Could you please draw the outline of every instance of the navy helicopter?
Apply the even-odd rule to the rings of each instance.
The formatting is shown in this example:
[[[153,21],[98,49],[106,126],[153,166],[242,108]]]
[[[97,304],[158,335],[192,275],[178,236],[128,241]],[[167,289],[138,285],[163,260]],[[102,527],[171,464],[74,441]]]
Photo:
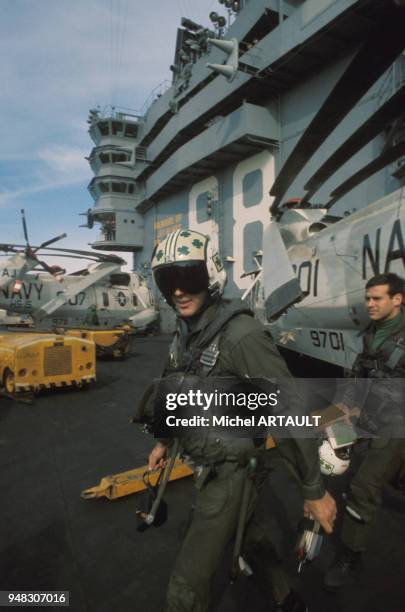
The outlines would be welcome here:
[[[32,246],[29,242],[24,210],[21,210],[25,245],[9,244],[0,244],[0,249],[9,258],[0,264],[0,308],[13,318],[17,314],[34,323],[35,327],[43,329],[79,327],[100,328],[109,329],[128,322],[135,331],[143,331],[158,319],[153,296],[143,276],[134,272],[125,272],[120,269],[125,262],[122,258],[111,254],[100,254],[88,251],[50,247],[56,242],[66,237],[66,233],[46,241],[38,246]],[[87,260],[91,262],[88,267],[69,274],[59,265],[49,265],[42,258],[54,257]],[[14,321],[3,314],[3,322]]]

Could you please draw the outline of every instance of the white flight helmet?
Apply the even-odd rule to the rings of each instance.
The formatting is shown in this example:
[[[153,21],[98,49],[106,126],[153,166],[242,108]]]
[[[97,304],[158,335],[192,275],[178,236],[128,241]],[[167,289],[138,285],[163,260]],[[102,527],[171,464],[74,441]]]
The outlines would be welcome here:
[[[333,449],[328,439],[325,439],[319,448],[319,452],[321,473],[325,475],[337,476],[343,474],[348,468],[350,464],[351,445],[340,449]]]
[[[226,281],[226,273],[221,259],[208,236],[192,230],[177,230],[164,238],[154,249],[151,265],[155,282],[167,301],[172,305],[172,294],[177,287],[187,293],[198,293],[206,290],[213,298],[222,295]]]

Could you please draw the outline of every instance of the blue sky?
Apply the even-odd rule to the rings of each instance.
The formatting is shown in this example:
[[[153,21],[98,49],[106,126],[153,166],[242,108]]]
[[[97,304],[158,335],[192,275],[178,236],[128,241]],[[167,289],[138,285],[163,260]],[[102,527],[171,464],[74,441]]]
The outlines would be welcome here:
[[[20,209],[25,207],[30,239],[34,244],[66,231],[69,237],[56,246],[83,248],[96,239],[97,231],[77,227],[85,219],[79,215],[93,204],[87,189],[92,174],[85,158],[92,148],[86,121],[90,107],[112,104],[137,111],[141,109],[150,92],[161,82],[172,77],[168,67],[173,60],[176,31],[182,14],[206,26],[210,11],[224,12],[216,0],[44,0],[0,0],[0,112],[2,126],[0,144],[0,242],[23,242]]]

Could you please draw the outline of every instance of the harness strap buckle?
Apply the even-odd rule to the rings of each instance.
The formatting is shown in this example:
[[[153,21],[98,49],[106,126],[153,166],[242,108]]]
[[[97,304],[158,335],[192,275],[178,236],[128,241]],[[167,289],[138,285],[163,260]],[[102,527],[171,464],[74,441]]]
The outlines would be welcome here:
[[[213,343],[208,347],[201,353],[200,362],[203,365],[210,368],[214,367],[217,361],[220,352],[216,343]]]

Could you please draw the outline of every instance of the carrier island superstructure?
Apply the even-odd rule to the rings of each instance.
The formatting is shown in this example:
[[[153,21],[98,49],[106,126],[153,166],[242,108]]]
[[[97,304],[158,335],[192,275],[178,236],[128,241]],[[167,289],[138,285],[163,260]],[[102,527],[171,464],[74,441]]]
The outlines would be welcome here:
[[[87,213],[89,227],[99,223],[100,234],[92,246],[96,249],[133,252],[134,269],[149,276],[151,254],[156,242],[177,228],[191,228],[210,235],[219,248],[228,276],[227,297],[242,296],[255,278],[246,274],[260,264],[263,230],[269,221],[271,203],[305,197],[304,185],[329,156],[403,87],[405,78],[404,55],[394,23],[404,15],[402,0],[248,0],[233,2],[221,0],[210,15],[212,27],[203,27],[189,19],[183,19],[177,33],[171,85],[157,93],[143,114],[126,114],[115,109],[105,112],[95,108],[89,112],[89,131],[94,144],[88,160],[95,175],[88,188],[95,201]],[[359,149],[353,148],[346,163],[341,163],[331,177],[322,183],[311,198],[314,207],[305,213],[308,222],[303,230],[313,232],[399,189],[404,184],[405,172],[403,144],[405,132],[402,114],[396,110],[379,118],[381,126]],[[330,192],[388,148],[400,151],[337,202],[324,222],[317,216],[316,205],[328,201]],[[294,166],[281,177],[275,197],[268,195],[286,161],[299,144]],[[173,325],[173,316],[164,303],[160,303],[162,330],[169,331]],[[308,130],[322,105],[327,107],[311,134]],[[330,122],[332,127],[323,139],[319,135]],[[252,289],[251,297],[260,307],[260,297]],[[382,49],[373,56],[373,42]],[[339,117],[339,108],[346,105],[346,112]],[[335,100],[331,94],[339,83]],[[306,148],[311,151],[305,164]]]

